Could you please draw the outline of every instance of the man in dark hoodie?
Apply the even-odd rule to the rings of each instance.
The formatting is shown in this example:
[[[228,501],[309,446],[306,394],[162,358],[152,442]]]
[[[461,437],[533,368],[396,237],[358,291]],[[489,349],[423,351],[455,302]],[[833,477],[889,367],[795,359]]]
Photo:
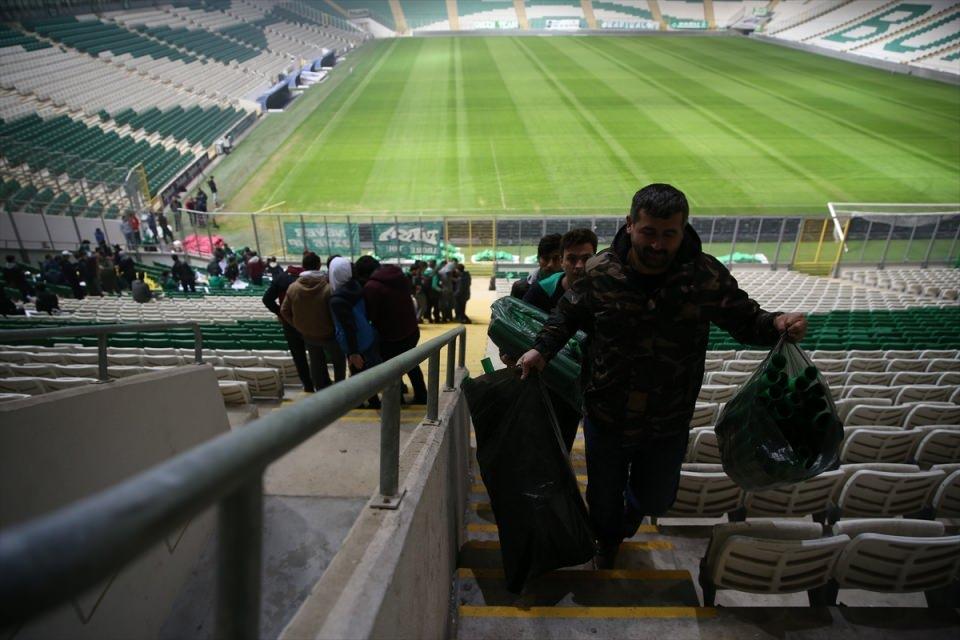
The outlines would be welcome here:
[[[267,269],[271,276],[271,284],[267,289],[262,298],[262,303],[272,312],[277,315],[300,380],[306,392],[313,393],[315,388],[311,375],[306,353],[306,347],[302,336],[294,327],[285,320],[281,314],[281,306],[285,299],[287,290],[296,278],[288,274],[272,258],[268,263]]]
[[[691,419],[701,384],[711,321],[745,344],[773,346],[781,334],[799,342],[806,332],[806,318],[800,313],[769,313],[740,289],[731,274],[717,259],[703,252],[699,237],[687,221],[690,209],[683,193],[668,184],[650,184],[636,193],[625,226],[618,231],[612,246],[587,261],[585,274],[564,294],[530,350],[517,361],[525,376],[543,367],[580,328],[589,335],[582,366],[589,512],[601,548],[596,562],[600,568],[613,568],[620,542],[635,533],[645,515],[662,515],[674,502]]]
[[[420,333],[412,297],[410,282],[400,267],[393,265],[382,265],[371,256],[362,256],[355,262],[354,271],[357,279],[362,285],[368,319],[380,336],[380,356],[385,362],[415,347],[419,341]],[[414,396],[412,402],[418,404],[426,404],[427,392],[421,369],[417,365],[407,373],[413,389]]]
[[[296,281],[289,285],[280,308],[280,316],[302,335],[309,358],[309,364],[314,388],[318,390],[328,387],[331,383],[327,366],[327,352],[330,352],[334,367],[335,382],[345,379],[345,366],[343,357],[335,347],[333,322],[330,309],[331,288],[327,276],[320,271],[321,258],[311,251],[302,258],[303,269]]]

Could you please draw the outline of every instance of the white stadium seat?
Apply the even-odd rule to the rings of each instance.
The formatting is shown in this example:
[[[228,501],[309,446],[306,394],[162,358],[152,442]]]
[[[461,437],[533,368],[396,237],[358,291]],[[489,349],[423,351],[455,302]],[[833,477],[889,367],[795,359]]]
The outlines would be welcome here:
[[[724,472],[721,464],[698,464],[683,464],[680,475],[679,486],[676,500],[664,517],[719,517],[733,510],[739,505],[742,493],[739,487]]]
[[[717,589],[728,589],[763,594],[782,594],[809,591],[825,585],[829,579],[837,558],[849,539],[846,535],[822,537],[822,526],[818,523],[788,521],[740,522],[716,525],[700,568],[700,582],[703,592],[704,606],[714,606]]]
[[[879,462],[896,463],[906,463],[922,434],[914,430],[904,430],[897,427],[844,427],[845,435],[840,454],[841,462],[846,463]]]

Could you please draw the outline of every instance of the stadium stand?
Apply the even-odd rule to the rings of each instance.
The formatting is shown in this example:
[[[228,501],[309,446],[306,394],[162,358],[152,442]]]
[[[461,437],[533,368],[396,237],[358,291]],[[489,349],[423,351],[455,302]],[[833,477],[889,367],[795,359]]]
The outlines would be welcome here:
[[[461,30],[504,29],[515,29],[519,28],[517,13],[511,0],[457,0],[459,22]]]
[[[408,27],[414,31],[420,30],[435,31],[447,31],[451,29],[449,18],[445,2],[420,2],[416,0],[401,0],[400,5],[403,11]]]
[[[678,28],[678,25],[686,24],[686,29],[698,24],[701,28],[707,28],[703,2],[689,2],[685,0],[657,0],[664,20],[670,28]]]
[[[581,4],[578,0],[525,0],[524,4],[530,29],[575,30],[586,28],[586,21]]]
[[[396,31],[397,27],[390,4],[389,0],[337,0],[337,4],[344,9],[348,11],[353,11],[368,12],[372,18],[384,26],[392,30]]]
[[[868,286],[903,292],[917,296],[943,299],[949,301],[957,300],[960,289],[956,269],[901,269],[893,268],[880,271],[874,270],[844,270],[840,277],[858,283],[862,283]]]
[[[653,17],[649,9],[649,4],[644,0],[596,0],[592,2],[594,13],[600,27],[606,29],[634,29],[639,27],[648,28],[654,27],[659,28],[658,24],[652,23]]]

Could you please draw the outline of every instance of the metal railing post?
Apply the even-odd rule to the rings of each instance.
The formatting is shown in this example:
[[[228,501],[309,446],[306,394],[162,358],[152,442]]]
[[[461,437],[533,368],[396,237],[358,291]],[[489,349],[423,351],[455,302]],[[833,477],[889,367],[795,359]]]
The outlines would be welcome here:
[[[255,478],[245,483],[220,502],[218,512],[218,533],[219,539],[217,577],[218,577],[215,637],[222,639],[242,639],[257,640],[259,636],[263,510],[262,475],[259,471]]]
[[[199,323],[195,323],[193,329],[195,346],[194,344],[195,358],[195,362],[198,364],[202,364],[203,360],[202,347],[202,331]]]
[[[107,353],[108,338],[107,334],[101,334],[97,336],[98,352],[98,377],[100,382],[108,382],[109,380]]]
[[[439,409],[439,361],[440,357],[439,350],[430,355],[428,363],[428,374],[427,387],[428,395],[427,402],[426,421],[434,423],[438,423]]]
[[[446,348],[447,363],[444,392],[449,392],[454,391],[456,362],[456,336],[455,336],[447,343]]]
[[[400,378],[392,382],[384,389],[381,404],[380,461],[380,497],[371,505],[373,508],[396,509],[399,505],[404,492],[398,491],[399,469],[399,437],[401,412],[400,403],[401,397]]]
[[[466,330],[460,335],[458,344],[459,356],[459,368],[465,368],[466,346]]]

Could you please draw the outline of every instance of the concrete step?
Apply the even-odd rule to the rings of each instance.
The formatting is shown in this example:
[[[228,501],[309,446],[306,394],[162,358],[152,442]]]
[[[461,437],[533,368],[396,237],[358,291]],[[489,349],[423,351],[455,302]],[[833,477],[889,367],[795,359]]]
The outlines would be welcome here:
[[[674,548],[673,542],[665,539],[652,539],[648,540],[630,540],[621,544],[615,568],[626,569],[659,568],[663,566],[675,567],[676,565],[672,552]],[[502,569],[502,560],[499,540],[467,540],[460,550],[458,564],[461,568],[484,569]]]
[[[719,608],[685,607],[484,607],[464,606],[458,608],[457,637],[461,640],[485,638],[510,638],[516,640],[555,640],[611,638],[690,640],[709,638],[735,639],[744,638],[772,639],[777,638],[828,638],[832,640],[889,639],[955,640],[960,629],[960,614],[954,609],[938,609],[879,607],[723,607]]]
[[[467,540],[499,540],[498,526],[493,522],[484,520],[483,522],[477,522],[467,523],[466,528]],[[659,534],[659,528],[653,525],[646,524],[641,526],[636,535],[630,539],[639,541],[649,539],[651,535]]]
[[[475,569],[462,568],[457,571],[458,587],[458,606],[572,607],[607,606],[699,606],[698,596],[689,572],[684,570],[635,569],[631,570],[561,570],[550,572],[526,583],[523,595],[512,593],[506,589],[503,570],[498,568]]]

